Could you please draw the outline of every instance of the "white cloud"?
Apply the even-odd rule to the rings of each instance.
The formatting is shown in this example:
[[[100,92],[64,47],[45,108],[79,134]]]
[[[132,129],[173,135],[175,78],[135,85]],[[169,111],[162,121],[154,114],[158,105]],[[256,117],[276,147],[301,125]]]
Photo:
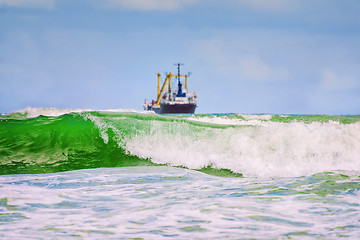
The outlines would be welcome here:
[[[190,5],[194,4],[198,1],[196,0],[104,0],[100,3],[102,7],[109,8],[122,8],[131,10],[146,11],[158,11],[156,10],[165,11],[170,11],[180,9],[186,6],[186,5]]]
[[[215,39],[211,40],[205,40],[195,45],[196,53],[201,60],[212,66],[210,67],[224,76],[236,74],[236,77],[240,77],[247,80],[254,81],[274,82],[287,80],[291,77],[287,70],[266,61],[257,53],[245,50],[234,43],[221,39]]]
[[[325,69],[321,72],[320,77],[320,87],[321,87],[328,90],[349,90],[357,87],[360,86],[360,84],[354,77],[347,75],[341,75],[333,71],[328,69]]]
[[[270,81],[281,81],[286,79],[289,78],[290,74],[284,69],[270,65],[270,64],[263,61],[259,56],[255,55],[240,55],[239,58],[239,65],[243,73],[250,78],[255,80]]]
[[[38,8],[51,9],[55,6],[55,0],[0,0],[0,8],[1,6],[16,7],[34,8]]]

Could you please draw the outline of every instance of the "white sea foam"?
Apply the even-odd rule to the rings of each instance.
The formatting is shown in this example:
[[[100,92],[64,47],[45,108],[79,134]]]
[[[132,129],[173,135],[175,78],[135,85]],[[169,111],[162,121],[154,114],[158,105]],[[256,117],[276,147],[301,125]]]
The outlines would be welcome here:
[[[129,112],[131,113],[150,114],[154,114],[153,112],[147,111],[141,111],[130,109],[109,109],[103,110],[83,109],[78,108],[72,109],[68,109],[48,108],[36,108],[28,107],[26,108],[21,110],[15,111],[19,113],[26,114],[27,119],[28,118],[34,118],[40,116],[40,115],[45,116],[55,116],[53,117],[60,116],[65,114],[74,113],[89,112],[96,111],[102,112],[121,113]]]
[[[272,115],[267,114],[261,115],[263,114],[258,115],[238,114],[240,116],[244,118],[244,119],[249,121],[250,120],[263,120],[267,121],[271,119]]]
[[[0,208],[1,212],[0,239],[72,239],[76,238],[85,239],[126,239],[133,236],[145,239],[234,239],[244,236],[249,239],[338,239],[340,235],[346,235],[350,239],[359,239],[360,215],[359,196],[358,191],[359,179],[355,177],[328,183],[327,179],[301,178],[283,178],[269,179],[247,178],[221,178],[185,169],[162,167],[131,167],[106,169],[102,168],[49,174],[33,174],[0,176],[1,202]]]
[[[245,119],[235,118],[229,118],[226,116],[200,116],[202,117],[196,116],[192,116],[187,118],[188,120],[193,121],[207,123],[223,125],[243,125],[264,126],[268,125],[268,120],[272,119],[271,118],[271,115],[266,115],[266,117],[263,115],[240,115]]]
[[[305,176],[325,171],[344,170],[360,170],[360,123],[356,123],[345,125],[334,122],[323,123],[315,122],[308,124],[299,122],[283,123],[267,122],[266,125],[242,127],[232,127],[224,129],[218,129],[202,127],[196,131],[186,124],[174,122],[167,126],[160,122],[153,122],[150,134],[139,134],[131,138],[126,144],[126,148],[130,153],[146,158],[151,158],[153,162],[187,167],[191,169],[197,169],[211,165],[216,168],[228,169],[248,176],[271,177]]]
[[[47,116],[60,116],[66,114],[68,114],[74,112],[76,113],[88,111],[93,111],[90,109],[67,109],[47,108],[37,108],[27,107],[27,108],[17,111],[18,112],[24,114],[26,114],[26,117],[30,118],[34,118],[40,116],[40,115]]]

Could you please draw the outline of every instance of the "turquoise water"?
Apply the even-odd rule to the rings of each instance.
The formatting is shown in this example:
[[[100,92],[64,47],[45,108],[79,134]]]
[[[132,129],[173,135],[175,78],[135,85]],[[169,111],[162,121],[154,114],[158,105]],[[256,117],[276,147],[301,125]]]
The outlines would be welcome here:
[[[162,116],[143,112],[113,111],[94,111],[47,109],[28,109],[24,111],[0,117],[0,217],[0,238],[7,239],[129,239],[133,238],[144,239],[225,239],[360,239],[360,116],[324,116],[250,115],[228,114],[224,115]]]

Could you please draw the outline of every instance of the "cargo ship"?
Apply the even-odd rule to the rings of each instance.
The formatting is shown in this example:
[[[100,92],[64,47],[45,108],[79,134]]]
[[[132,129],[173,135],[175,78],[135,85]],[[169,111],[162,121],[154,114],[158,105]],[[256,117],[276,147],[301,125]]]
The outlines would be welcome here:
[[[167,74],[161,88],[160,86],[161,73],[156,73],[158,82],[157,87],[157,95],[156,100],[154,100],[150,103],[146,103],[146,99],[143,106],[144,110],[153,111],[159,114],[174,114],[178,113],[183,114],[193,114],[197,106],[197,97],[195,92],[189,92],[187,86],[187,81],[188,75],[181,75],[180,68],[183,64],[177,63],[178,72],[177,75],[173,75],[171,72]],[[177,88],[172,89],[172,78],[177,78]],[[184,82],[185,86],[183,88],[183,84],[180,78],[184,78]]]

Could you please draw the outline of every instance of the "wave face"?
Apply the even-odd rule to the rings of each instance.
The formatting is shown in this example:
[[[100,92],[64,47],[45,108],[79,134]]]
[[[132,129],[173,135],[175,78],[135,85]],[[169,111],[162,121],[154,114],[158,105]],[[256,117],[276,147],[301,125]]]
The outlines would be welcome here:
[[[143,112],[115,110],[107,111],[63,111],[51,109],[29,109],[7,115],[0,116],[0,174],[46,173],[94,168],[162,165],[179,166],[191,169],[200,169],[205,172],[219,171],[258,177],[280,177],[309,176],[316,173],[344,170],[360,171],[360,116],[322,116],[239,115],[235,114],[221,115],[197,115],[193,116],[179,115],[162,116]]]

